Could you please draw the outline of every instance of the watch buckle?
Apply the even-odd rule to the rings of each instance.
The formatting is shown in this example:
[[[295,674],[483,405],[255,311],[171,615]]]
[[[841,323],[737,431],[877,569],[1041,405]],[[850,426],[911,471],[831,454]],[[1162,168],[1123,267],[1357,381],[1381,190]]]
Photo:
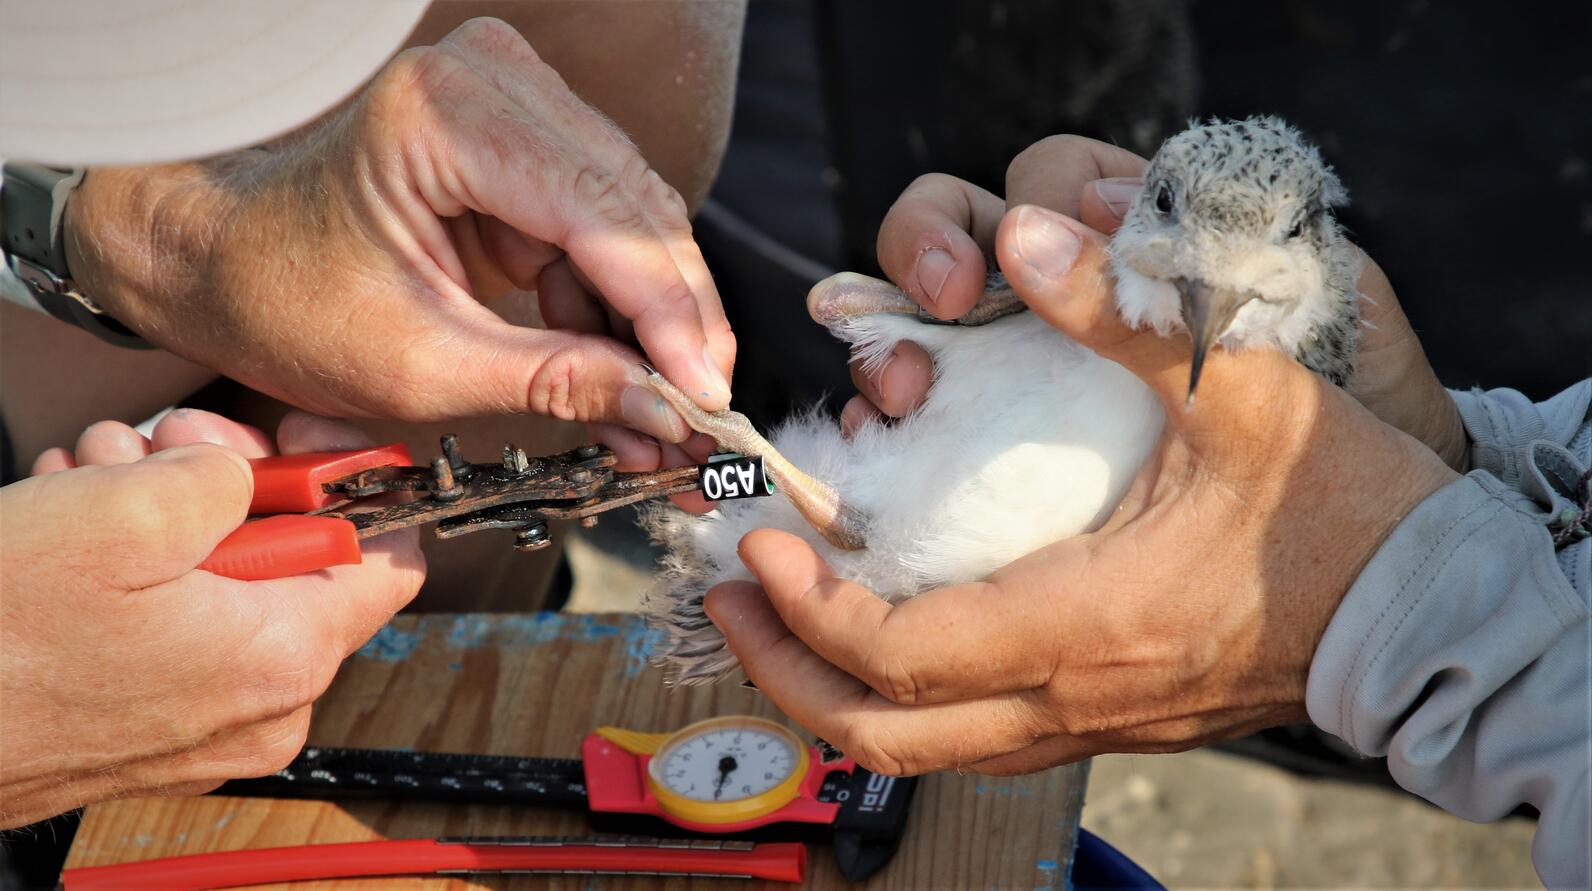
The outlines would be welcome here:
[[[60,295],[70,298],[84,307],[88,311],[97,315],[104,315],[104,309],[76,289],[71,281],[63,278],[47,268],[19,255],[9,255],[11,268],[20,279],[31,287],[39,291]]]

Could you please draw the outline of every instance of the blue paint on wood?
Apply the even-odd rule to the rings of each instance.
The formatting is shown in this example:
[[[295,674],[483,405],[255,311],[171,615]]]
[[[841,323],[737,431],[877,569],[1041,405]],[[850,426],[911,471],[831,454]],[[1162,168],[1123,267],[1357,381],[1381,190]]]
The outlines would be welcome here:
[[[626,675],[632,677],[639,675],[646,667],[663,642],[663,633],[661,629],[651,628],[640,622],[636,622],[626,629],[624,637],[627,657]]]
[[[447,647],[452,650],[470,650],[486,647],[505,649],[527,648],[555,642],[594,643],[613,638],[620,639],[627,657],[624,670],[629,677],[642,672],[663,642],[662,632],[648,627],[638,619],[602,617],[592,614],[540,612],[528,614],[471,614],[423,617],[415,631],[407,631],[391,626],[384,627],[357,652],[361,657],[398,663],[410,657],[423,639],[440,632],[445,635]],[[451,671],[461,671],[464,663],[455,661],[446,666]]]
[[[359,656],[384,662],[402,662],[409,658],[418,645],[420,637],[415,633],[402,630],[389,625],[382,628],[356,652]]]

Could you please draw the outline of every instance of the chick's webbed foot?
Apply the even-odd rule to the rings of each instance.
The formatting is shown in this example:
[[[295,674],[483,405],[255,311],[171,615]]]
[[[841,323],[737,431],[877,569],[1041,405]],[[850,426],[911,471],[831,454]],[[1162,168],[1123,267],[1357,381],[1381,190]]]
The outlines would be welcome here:
[[[826,540],[837,547],[847,550],[859,550],[865,547],[865,517],[845,503],[834,489],[801,471],[776,450],[754,427],[744,415],[728,410],[708,412],[700,408],[685,394],[652,369],[644,366],[649,385],[684,418],[688,426],[715,439],[720,447],[743,454],[763,457],[765,471],[805,520]]]
[[[940,320],[931,315],[891,282],[852,272],[838,273],[817,283],[809,292],[807,306],[811,319],[832,330],[839,329],[855,319],[881,313],[908,314],[928,324],[952,324],[970,327],[980,326],[1028,309],[999,271],[989,274],[981,297],[968,312],[953,320]]]

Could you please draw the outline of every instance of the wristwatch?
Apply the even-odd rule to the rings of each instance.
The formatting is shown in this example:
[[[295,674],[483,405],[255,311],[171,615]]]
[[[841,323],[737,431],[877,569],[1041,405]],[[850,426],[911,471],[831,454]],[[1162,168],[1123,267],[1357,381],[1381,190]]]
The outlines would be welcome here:
[[[8,161],[3,164],[3,181],[0,185],[0,246],[5,262],[25,286],[39,307],[59,320],[88,331],[105,341],[121,347],[145,349],[152,346],[112,317],[87,296],[78,291],[67,267],[64,234],[64,210],[70,193],[82,180],[84,171],[57,169],[27,162]]]

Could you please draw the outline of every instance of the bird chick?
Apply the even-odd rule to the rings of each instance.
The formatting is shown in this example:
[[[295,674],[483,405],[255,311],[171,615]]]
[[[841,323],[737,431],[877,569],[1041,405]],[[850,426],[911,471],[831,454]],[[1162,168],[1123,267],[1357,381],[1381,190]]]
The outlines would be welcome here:
[[[919,343],[935,361],[936,380],[922,405],[897,423],[868,422],[846,440],[833,420],[814,409],[784,422],[767,444],[734,412],[705,415],[659,377],[653,384],[682,411],[689,425],[776,466],[807,470],[780,481],[794,496],[727,502],[703,517],[655,505],[642,521],[667,552],[646,610],[667,639],[658,659],[677,684],[712,683],[734,670],[737,662],[702,607],[706,590],[723,581],[751,578],[736,554],[738,540],[755,528],[779,528],[804,537],[837,573],[895,601],[935,587],[972,581],[1049,543],[1096,529],[1108,518],[1158,439],[1165,418],[1160,403],[1141,381],[1028,313],[998,273],[962,324],[934,323],[889,282],[844,272],[816,285],[808,299],[810,315],[852,346],[865,365],[880,365],[902,339]],[[1166,334],[1185,329],[1196,346],[1191,395],[1209,348],[1279,347],[1338,384],[1349,375],[1357,342],[1356,257],[1329,214],[1345,198],[1341,185],[1297,132],[1274,118],[1200,124],[1168,140],[1147,168],[1146,185],[1111,244],[1119,310],[1130,323]]]
[[[1275,117],[1259,117],[1241,121],[1211,121],[1168,138],[1143,174],[1145,184],[1110,243],[1118,307],[1125,320],[1137,327],[1150,326],[1162,335],[1185,329],[1194,343],[1189,393],[1192,397],[1209,350],[1218,342],[1225,348],[1268,346],[1292,353],[1299,362],[1341,386],[1351,374],[1359,338],[1359,258],[1330,212],[1348,198],[1338,178],[1296,130]]]

